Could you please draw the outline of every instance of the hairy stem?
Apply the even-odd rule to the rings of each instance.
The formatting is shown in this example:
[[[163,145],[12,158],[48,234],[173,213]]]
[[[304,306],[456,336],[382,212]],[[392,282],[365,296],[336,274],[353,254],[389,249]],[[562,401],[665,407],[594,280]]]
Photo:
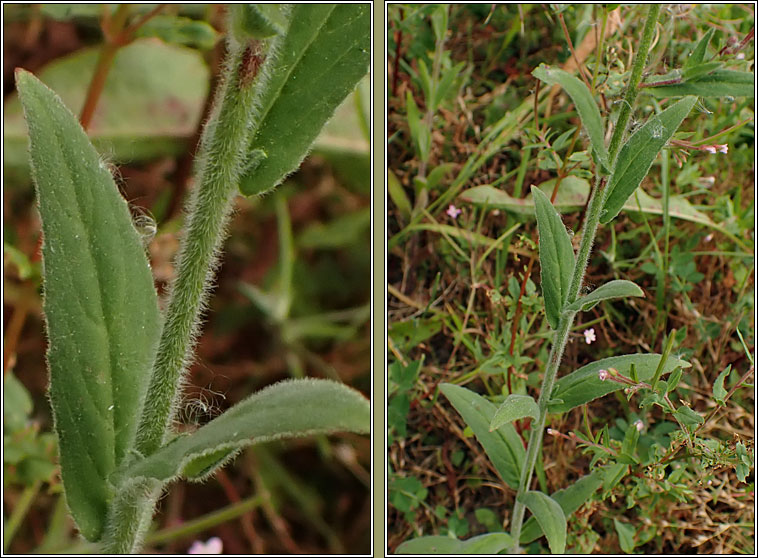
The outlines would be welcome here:
[[[531,480],[539,449],[541,447],[549,402],[565,346],[576,314],[563,312],[553,338],[553,342],[538,401],[540,412],[539,419],[533,424],[525,459],[522,467],[518,493],[514,509],[511,530],[513,541],[512,553],[518,553],[522,526],[526,507],[519,501],[519,497],[529,490]],[[630,117],[637,90],[647,58],[649,49],[660,10],[660,5],[652,4],[649,8],[642,38],[635,59],[625,98],[611,141],[609,152],[609,160],[613,165]],[[567,298],[566,305],[570,304],[578,298],[580,292],[606,196],[605,179],[598,174],[588,206],[586,219],[582,230],[580,247],[577,255]]]

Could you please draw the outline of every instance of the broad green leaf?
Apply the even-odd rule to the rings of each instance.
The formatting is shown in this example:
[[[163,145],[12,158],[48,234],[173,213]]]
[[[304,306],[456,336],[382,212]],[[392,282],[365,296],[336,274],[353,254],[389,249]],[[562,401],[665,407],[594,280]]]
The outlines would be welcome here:
[[[647,174],[653,162],[661,150],[674,134],[697,101],[697,97],[689,96],[678,101],[659,114],[651,116],[645,124],[630,137],[621,149],[616,159],[612,175],[607,186],[608,191],[600,222],[606,224],[615,218]]]
[[[582,477],[568,487],[554,492],[551,496],[560,506],[567,518],[589,500],[602,484],[603,480],[602,470],[596,470],[591,473]],[[539,538],[543,533],[541,528],[535,517],[530,517],[524,524],[521,532],[520,541],[521,544],[527,544]]]
[[[635,528],[631,525],[619,521],[618,519],[614,518],[614,525],[619,538],[619,543],[623,552],[630,554],[633,552],[635,545],[634,539],[636,532]]]
[[[525,450],[520,438],[511,424],[504,424],[491,433],[489,427],[496,410],[495,405],[473,391],[453,384],[442,383],[440,389],[471,429],[489,457],[500,476],[511,488],[517,489],[519,484],[521,466],[525,456]]]
[[[598,106],[586,85],[580,79],[565,71],[542,64],[531,73],[536,77],[549,85],[560,85],[568,94],[576,107],[577,111],[590,139],[592,147],[603,165],[608,165],[608,158],[604,140],[603,123]]]
[[[622,384],[609,380],[600,380],[598,374],[601,369],[607,370],[613,368],[626,377],[631,377],[631,364],[635,365],[640,381],[647,381],[651,380],[660,361],[661,355],[655,354],[631,354],[607,358],[589,364],[561,378],[557,381],[553,390],[549,407],[549,412],[564,412],[603,396],[623,388]],[[663,373],[669,373],[677,367],[688,368],[692,366],[685,361],[672,356],[667,359],[663,369]],[[558,399],[563,400],[559,404]]]
[[[43,231],[44,307],[49,343],[47,356],[50,369],[50,398],[59,440],[61,471],[68,505],[82,534],[89,540],[99,539],[112,489],[107,479],[131,449],[160,331],[160,318],[152,275],[139,234],[133,226],[130,213],[111,176],[73,114],[63,104],[59,97],[28,72],[18,70],[15,77],[29,127],[31,164],[36,185]]]
[[[539,234],[539,251],[541,270],[541,283],[548,321],[553,329],[557,329],[559,320],[567,298],[569,286],[575,263],[575,258],[570,238],[566,229],[559,215],[546,195],[538,188],[532,186],[532,192],[535,202],[535,210]]]
[[[548,541],[548,544],[553,554],[562,554],[565,550],[567,525],[566,521],[566,517],[559,503],[544,493],[537,491],[528,491],[520,496],[519,500],[531,511],[537,522],[540,526]]]
[[[364,396],[355,390],[337,382],[319,379],[300,379],[283,381],[263,389],[239,403],[192,434],[177,438],[144,459],[134,462],[118,473],[118,480],[146,478],[167,482],[188,473],[194,478],[204,478],[211,474],[235,452],[247,446],[279,439],[347,431],[367,434],[370,428],[370,403]]]
[[[486,554],[497,554],[512,544],[512,537],[506,533],[488,533],[465,540],[460,540],[447,536],[423,536],[406,541],[398,546],[395,552],[397,554],[413,554],[417,555],[432,554],[458,555],[463,554],[471,555]]]
[[[533,417],[536,421],[539,417],[539,407],[533,397],[526,395],[510,394],[497,410],[491,421],[489,429],[491,432],[504,424],[526,417]]]
[[[724,382],[726,378],[727,378],[731,371],[731,365],[728,365],[725,370],[721,372],[714,383],[713,388],[713,392],[714,398],[720,406],[725,406],[725,398],[727,394],[727,391],[724,387]]]
[[[149,39],[139,39],[119,50],[115,57],[87,135],[99,152],[113,162],[134,162],[166,156],[178,156],[186,151],[187,143],[197,128],[209,86],[209,70],[198,51]],[[57,93],[74,114],[80,114],[99,54],[100,48],[87,48],[49,63],[38,74],[39,79]],[[3,137],[4,141],[4,168],[13,167],[24,173],[28,167],[27,130],[19,101],[13,93],[5,104]]]
[[[731,70],[717,70],[706,75],[702,75],[694,79],[688,80],[682,83],[644,88],[658,98],[695,95],[702,97],[754,97],[754,73]]]
[[[580,298],[566,308],[567,311],[587,311],[591,309],[601,301],[611,299],[629,297],[645,297],[642,289],[633,282],[626,280],[612,280],[591,292],[587,295]]]
[[[368,70],[370,53],[370,6],[363,4],[296,4],[291,11],[289,27],[280,46],[281,51],[276,66],[266,69],[270,75],[260,100],[260,120],[250,146],[250,152],[260,148],[267,156],[259,165],[246,171],[240,182],[240,191],[247,196],[263,193],[273,188],[298,167],[326,122],[346,96],[350,94]]]

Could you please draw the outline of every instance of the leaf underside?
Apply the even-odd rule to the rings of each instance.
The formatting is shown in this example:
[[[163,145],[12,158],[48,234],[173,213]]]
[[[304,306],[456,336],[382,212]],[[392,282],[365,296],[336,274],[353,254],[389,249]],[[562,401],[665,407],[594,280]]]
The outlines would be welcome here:
[[[107,480],[132,447],[160,329],[159,311],[151,271],[139,236],[132,223],[129,210],[111,176],[73,114],[63,104],[58,96],[30,73],[17,70],[17,87],[29,129],[31,161],[43,227],[44,310],[49,344],[47,357],[50,374],[50,397],[59,443],[61,470],[67,503],[82,534],[89,540],[99,539],[111,491]]]

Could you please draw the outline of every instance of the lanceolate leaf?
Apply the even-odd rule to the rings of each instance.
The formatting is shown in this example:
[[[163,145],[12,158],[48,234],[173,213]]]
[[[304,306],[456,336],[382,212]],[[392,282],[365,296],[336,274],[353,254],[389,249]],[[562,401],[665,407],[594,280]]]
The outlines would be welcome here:
[[[55,94],[32,75],[19,69],[16,74],[17,87],[29,128],[32,169],[36,185],[43,230],[44,306],[49,344],[47,356],[50,370],[50,394],[59,446],[62,477],[67,503],[82,534],[91,541],[100,538],[111,490],[107,478],[132,448],[137,422],[152,365],[155,344],[160,332],[159,314],[152,276],[141,241],[132,223],[127,205],[111,176],[76,119]]]
[[[502,425],[526,417],[533,417],[535,420],[539,418],[539,407],[535,401],[531,396],[514,394],[510,394],[497,410],[491,421],[490,427],[490,431],[497,429]]]
[[[539,234],[539,251],[541,270],[541,282],[548,321],[553,329],[557,329],[559,319],[568,295],[569,286],[575,263],[575,258],[570,238],[560,216],[551,203],[547,196],[538,188],[532,187],[531,191],[535,202],[535,209]]]
[[[608,186],[608,192],[601,218],[603,224],[610,222],[620,212],[626,201],[634,192],[647,174],[653,162],[663,147],[674,134],[697,101],[697,97],[689,96],[680,100],[659,114],[651,116],[647,122],[636,132],[629,139],[620,150]]]
[[[462,555],[497,554],[512,544],[512,537],[506,533],[488,533],[465,540],[460,540],[447,536],[439,536],[439,535],[418,537],[407,541],[398,546],[396,550],[396,554],[406,554],[423,555],[427,554]]]
[[[557,502],[563,511],[565,516],[568,517],[577,510],[585,503],[589,501],[591,497],[603,483],[603,476],[602,471],[598,469],[589,474],[582,477],[566,488],[556,491],[550,497]],[[533,541],[542,535],[542,530],[535,517],[531,517],[525,522],[521,532],[520,541],[521,544],[527,544]]]
[[[502,479],[513,489],[517,489],[519,484],[521,466],[525,455],[525,451],[520,438],[511,424],[504,424],[495,431],[490,433],[489,427],[496,410],[495,405],[473,391],[453,384],[443,383],[439,388],[463,418],[465,422],[471,429],[489,457]]]
[[[634,363],[640,381],[647,381],[651,380],[660,361],[661,355],[655,354],[632,354],[622,356],[606,358],[589,364],[559,379],[554,387],[549,408],[549,412],[564,412],[615,391],[624,388],[623,384],[610,380],[600,380],[598,374],[601,369],[609,370],[611,367],[626,377],[631,377],[631,367]],[[669,357],[664,364],[663,373],[671,372],[676,367],[688,368],[692,365],[675,357]]]
[[[370,53],[370,6],[363,4],[297,4],[292,8],[289,25],[277,63],[273,68],[261,100],[261,119],[249,151],[259,149],[265,153],[266,158],[245,173],[240,184],[240,191],[247,196],[262,193],[273,188],[298,167],[322,128],[341,102],[355,87],[368,70]]]
[[[580,79],[565,71],[542,64],[531,73],[545,83],[552,85],[558,84],[565,90],[572,100],[590,139],[592,147],[602,163],[607,166],[607,153],[604,141],[603,123],[598,106],[586,85]]]
[[[591,309],[602,300],[627,297],[643,297],[644,294],[641,288],[631,281],[625,280],[612,280],[591,292],[587,295],[580,298],[566,308],[567,310],[574,311],[586,311]]]
[[[370,428],[370,403],[362,394],[342,384],[329,380],[301,379],[281,382],[265,388],[236,405],[192,434],[177,438],[148,457],[130,464],[118,474],[118,480],[122,482],[145,478],[166,482],[185,476],[193,480],[202,479],[211,474],[243,447],[271,440],[345,431],[367,433]]]
[[[550,549],[553,554],[561,554],[565,551],[567,524],[565,515],[560,505],[548,495],[538,491],[529,491],[520,496],[519,499],[532,513],[547,539]]]
[[[651,87],[644,89],[659,98],[695,95],[702,97],[754,97],[754,73],[731,70],[717,70],[708,74],[699,76],[693,79],[686,80],[681,83]]]

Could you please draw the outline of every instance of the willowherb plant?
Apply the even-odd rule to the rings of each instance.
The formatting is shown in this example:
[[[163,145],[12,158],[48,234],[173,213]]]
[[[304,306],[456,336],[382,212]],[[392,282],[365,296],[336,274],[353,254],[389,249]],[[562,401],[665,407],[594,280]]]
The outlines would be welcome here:
[[[196,170],[197,182],[187,209],[186,227],[166,311],[162,316],[144,248],[125,201],[81,126],[56,94],[25,70],[16,70],[17,87],[29,129],[31,161],[43,225],[44,307],[49,342],[50,396],[58,439],[62,480],[69,509],[82,535],[109,553],[137,552],[151,520],[156,500],[169,482],[181,478],[198,481],[210,476],[246,446],[275,439],[341,431],[368,432],[370,427],[369,401],[357,391],[333,381],[310,379],[287,381],[264,388],[189,435],[179,435],[171,429],[180,399],[183,377],[192,355],[200,317],[213,279],[226,222],[238,190],[249,196],[272,190],[299,165],[324,124],[369,68],[369,9],[366,4],[278,5],[231,5],[226,63],[212,114],[204,129]]]
[[[531,73],[543,83],[562,87],[572,100],[588,137],[595,166],[594,183],[576,253],[560,215],[542,189],[532,187],[539,238],[539,257],[546,318],[554,334],[538,400],[528,395],[510,394],[499,407],[471,390],[447,382],[439,387],[474,433],[505,483],[517,493],[508,533],[490,533],[463,541],[447,536],[426,536],[410,540],[398,546],[397,553],[472,554],[521,553],[521,546],[545,534],[551,552],[560,554],[566,551],[567,518],[600,488],[610,489],[627,474],[630,465],[640,464],[635,452],[643,424],[641,420],[628,425],[621,448],[610,447],[607,427],[595,435],[588,427],[588,439],[581,439],[575,434],[566,437],[583,444],[593,453],[592,472],[552,495],[529,488],[542,443],[548,412],[565,412],[622,389],[630,397],[640,390],[644,395],[641,407],[659,406],[676,420],[681,430],[681,447],[695,447],[694,438],[711,415],[705,419],[686,405],[676,406],[667,394],[678,386],[683,369],[691,365],[672,354],[675,331],[669,335],[662,354],[632,354],[595,361],[557,380],[557,373],[575,316],[604,300],[643,296],[643,291],[631,281],[613,280],[583,295],[581,289],[598,225],[610,223],[634,194],[662,149],[667,146],[701,96],[753,95],[746,85],[754,82],[752,73],[725,70],[718,59],[706,60],[707,47],[713,35],[709,32],[698,43],[684,68],[671,79],[652,78],[646,83],[642,79],[661,6],[650,5],[610,140],[606,147],[603,118],[588,84],[564,70],[541,65]],[[667,106],[626,137],[638,90],[650,87],[655,96],[669,98]],[[528,417],[532,419],[528,444],[525,448],[512,422]],[[751,468],[744,444],[735,451],[741,456],[737,474],[743,481]],[[723,387],[724,371],[713,390],[721,405],[726,392]],[[612,457],[612,462],[599,468],[593,465]],[[661,458],[663,462],[674,457],[678,450]],[[752,372],[752,367],[738,383],[743,383]],[[527,507],[533,516],[524,522]],[[550,429],[549,435],[565,436]]]

